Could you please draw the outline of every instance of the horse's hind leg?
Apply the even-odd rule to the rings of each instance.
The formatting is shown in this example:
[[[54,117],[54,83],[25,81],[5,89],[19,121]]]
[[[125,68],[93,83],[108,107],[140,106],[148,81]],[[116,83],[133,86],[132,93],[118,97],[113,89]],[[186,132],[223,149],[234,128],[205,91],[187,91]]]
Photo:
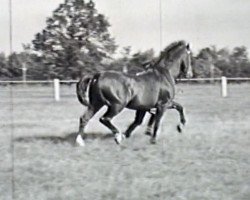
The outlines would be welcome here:
[[[119,131],[111,122],[112,118],[118,114],[118,113],[125,107],[119,104],[115,104],[110,106],[109,106],[105,114],[100,118],[100,122],[110,129],[115,136],[115,140],[117,144],[119,144],[123,138],[123,136]]]
[[[130,137],[131,134],[134,129],[141,124],[146,113],[147,112],[138,110],[137,112],[136,110],[136,116],[134,122],[131,124],[130,125],[126,131],[125,130],[125,135],[127,138]]]
[[[172,102],[173,104],[172,103],[172,108],[176,109],[179,113],[180,117],[180,124],[177,125],[177,128],[178,132],[182,132],[182,126],[184,126],[186,122],[186,120],[184,114],[183,108],[180,104],[176,102]]]
[[[91,118],[95,115],[95,113],[99,111],[102,106],[100,105],[96,106],[89,106],[85,112],[80,118],[79,123],[79,130],[78,135],[76,139],[76,143],[81,146],[84,146],[84,137],[85,139],[84,129],[87,124]]]

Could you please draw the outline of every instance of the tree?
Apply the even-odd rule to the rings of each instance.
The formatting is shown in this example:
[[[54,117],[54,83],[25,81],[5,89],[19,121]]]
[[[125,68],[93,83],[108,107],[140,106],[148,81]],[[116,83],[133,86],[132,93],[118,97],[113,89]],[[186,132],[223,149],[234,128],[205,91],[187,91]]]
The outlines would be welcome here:
[[[106,69],[108,70],[124,72],[127,73],[128,71],[128,66],[129,60],[131,56],[130,57],[131,47],[129,46],[125,47],[124,46],[120,52],[122,56],[123,57],[117,58],[107,65]]]
[[[152,61],[154,58],[154,50],[152,49],[150,49],[143,52],[140,52],[140,51],[132,55],[131,59],[130,60],[128,65],[129,67],[128,66],[128,71],[130,71],[132,73],[140,72],[140,71],[144,70],[143,65],[145,62]]]
[[[37,74],[31,71],[33,70],[31,70],[33,66],[38,65],[38,62],[34,61],[32,57],[36,56],[35,55],[25,51],[24,51],[20,53],[18,53],[14,52],[7,57],[2,53],[1,55],[0,53],[0,76],[2,79],[6,79],[15,78],[15,80],[23,78],[22,77],[22,68],[25,67],[28,69],[28,73],[32,72],[29,78],[32,79],[33,79],[33,75]]]
[[[124,47],[121,52],[122,56],[121,58],[115,60],[109,65],[107,69],[110,70],[121,71],[125,73],[135,74],[138,72],[144,71],[145,69],[143,66],[143,64],[154,59],[154,50],[152,49],[147,50],[143,52],[139,51],[131,55],[131,48],[129,45],[128,47]]]
[[[8,70],[10,74],[10,77],[14,77],[20,79],[21,79],[22,71],[22,61],[20,59],[20,54],[14,52],[10,55],[9,55],[7,63],[8,67]]]
[[[64,4],[60,4],[58,8],[53,12],[53,16],[47,19],[47,27],[41,32],[36,34],[35,38],[32,42],[33,44],[33,48],[40,57],[43,63],[47,68],[48,78],[76,78],[85,72],[102,70],[102,60],[111,56],[115,52],[116,46],[114,40],[109,34],[108,29],[110,25],[103,14],[98,14],[93,1],[86,2],[83,0],[65,0]]]
[[[249,77],[250,75],[250,64],[246,47],[242,46],[244,47],[235,47],[231,52],[227,49],[222,49],[217,52],[217,56],[218,58],[215,64],[222,72],[222,75],[229,77]]]
[[[230,60],[230,51],[228,49],[224,48],[223,48],[217,51],[217,59],[215,63],[216,66],[222,71],[222,75],[228,77],[232,76],[231,75],[231,68],[232,68]]]
[[[7,59],[4,53],[0,53],[0,77],[1,79],[5,79],[12,76],[11,75],[11,74],[8,67]]]
[[[249,60],[248,59],[248,55],[246,47],[242,46],[243,47],[235,47],[233,50],[232,54],[230,55],[231,71],[232,76],[240,77],[249,76],[250,68]]]
[[[197,56],[193,58],[193,61],[192,61],[194,69],[194,75],[195,77],[206,78],[212,78],[221,76],[221,70],[216,66],[217,58],[218,58],[217,51],[215,47],[210,47],[212,48],[207,48],[201,49]]]

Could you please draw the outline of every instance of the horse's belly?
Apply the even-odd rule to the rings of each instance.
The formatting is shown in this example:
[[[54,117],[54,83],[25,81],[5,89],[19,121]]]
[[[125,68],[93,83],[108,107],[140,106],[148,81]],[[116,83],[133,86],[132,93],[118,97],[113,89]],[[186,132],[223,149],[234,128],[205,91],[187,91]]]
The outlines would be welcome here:
[[[140,99],[134,98],[136,99],[131,100],[127,105],[126,107],[130,109],[141,110],[148,110],[155,107],[156,103],[153,99]]]

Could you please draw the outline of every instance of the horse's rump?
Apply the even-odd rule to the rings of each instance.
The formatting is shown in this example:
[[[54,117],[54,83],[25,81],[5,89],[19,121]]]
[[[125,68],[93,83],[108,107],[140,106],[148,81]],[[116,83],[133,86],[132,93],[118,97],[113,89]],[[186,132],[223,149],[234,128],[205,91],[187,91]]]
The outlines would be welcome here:
[[[87,106],[89,105],[89,101],[87,95],[88,97],[89,93],[88,89],[90,86],[90,84],[92,77],[93,76],[87,75],[83,77],[77,82],[76,87],[77,96],[78,100],[84,105]]]

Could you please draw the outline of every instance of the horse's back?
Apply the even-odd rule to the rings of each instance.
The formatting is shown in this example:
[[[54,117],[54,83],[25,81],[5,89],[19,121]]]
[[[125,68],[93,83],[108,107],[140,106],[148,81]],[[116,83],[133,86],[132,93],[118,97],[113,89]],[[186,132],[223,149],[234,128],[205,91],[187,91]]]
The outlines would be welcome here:
[[[126,104],[127,100],[128,102],[129,90],[129,79],[125,74],[111,71],[107,71],[109,72],[105,72],[101,73],[98,79],[98,86],[103,98],[111,104]]]

